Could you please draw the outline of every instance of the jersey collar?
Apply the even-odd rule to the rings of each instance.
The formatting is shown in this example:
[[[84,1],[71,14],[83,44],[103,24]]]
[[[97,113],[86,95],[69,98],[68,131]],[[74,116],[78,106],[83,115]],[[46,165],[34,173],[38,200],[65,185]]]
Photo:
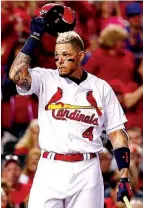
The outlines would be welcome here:
[[[82,77],[80,79],[73,77],[69,77],[67,78],[74,82],[78,85],[85,80],[86,80],[87,76],[88,76],[87,72],[83,70]]]

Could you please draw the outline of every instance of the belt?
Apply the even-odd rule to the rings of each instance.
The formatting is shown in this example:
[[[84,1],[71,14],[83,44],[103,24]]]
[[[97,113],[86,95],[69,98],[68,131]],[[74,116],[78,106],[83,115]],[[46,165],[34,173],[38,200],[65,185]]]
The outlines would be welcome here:
[[[68,162],[76,162],[80,161],[89,160],[96,157],[97,156],[96,153],[91,153],[79,154],[81,153],[73,154],[59,154],[57,153],[44,151],[42,155],[42,158],[46,158],[50,159],[63,161]]]

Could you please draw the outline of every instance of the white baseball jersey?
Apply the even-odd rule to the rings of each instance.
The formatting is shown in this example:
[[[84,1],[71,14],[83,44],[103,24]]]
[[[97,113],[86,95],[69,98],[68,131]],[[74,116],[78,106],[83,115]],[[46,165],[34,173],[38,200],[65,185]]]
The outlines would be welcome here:
[[[18,93],[22,95],[30,95],[34,92],[39,98],[39,102],[38,119],[40,128],[39,139],[39,144],[41,148],[50,152],[63,153],[61,154],[70,153],[75,153],[77,152],[84,153],[101,152],[103,146],[101,141],[100,136],[103,130],[105,130],[109,133],[115,130],[124,127],[123,123],[124,124],[127,120],[117,98],[112,89],[107,82],[94,76],[87,72],[87,78],[78,85],[75,82],[68,78],[63,78],[59,76],[58,70],[46,69],[37,67],[33,69],[28,69],[32,77],[32,81],[31,88],[28,92],[24,90],[17,86]]]

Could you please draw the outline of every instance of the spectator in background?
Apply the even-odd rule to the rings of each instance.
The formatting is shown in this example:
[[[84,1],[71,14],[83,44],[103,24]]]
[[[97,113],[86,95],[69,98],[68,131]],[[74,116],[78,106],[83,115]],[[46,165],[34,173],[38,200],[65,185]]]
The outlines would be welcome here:
[[[41,40],[41,44],[37,45],[37,47],[34,52],[33,56],[33,60],[31,62],[31,67],[35,67],[36,66],[46,68],[51,68],[56,69],[56,67],[54,57],[54,47],[56,39],[57,38],[53,36],[48,34],[49,33],[45,33],[42,37]]]
[[[118,79],[127,84],[129,82],[133,81],[134,79],[134,59],[133,54],[125,49],[125,41],[128,36],[128,34],[126,30],[119,26],[111,24],[112,25],[108,25],[104,30],[103,29],[100,35],[99,40],[100,47],[93,53],[91,57],[88,61],[84,66],[84,69],[100,78],[105,80],[108,81],[114,79]]]
[[[123,203],[119,202],[116,201],[117,187],[119,181],[117,180],[110,182],[111,183],[110,190],[110,195],[107,197],[105,197],[105,202],[106,208],[125,208],[125,205]]]
[[[96,17],[95,19],[97,27],[97,34],[99,35],[102,30],[107,26],[110,24],[114,24],[119,25],[123,27],[124,27],[124,21],[121,16],[120,13],[120,9],[118,1],[102,1],[100,2],[96,2]]]
[[[129,128],[127,131],[128,134],[130,139],[129,142],[131,144],[136,144],[143,148],[143,134],[141,128],[137,127],[131,127],[133,128]]]
[[[112,156],[109,151],[105,148],[102,150],[104,151],[99,154],[100,161],[100,165],[101,169],[104,182],[105,195],[108,194],[108,190],[107,189],[109,189],[111,185],[111,182],[115,180],[117,176],[114,170],[113,172],[110,168],[112,159]],[[106,189],[107,190],[107,194],[106,191]]]
[[[2,3],[2,44],[1,42],[2,47],[1,60],[2,60],[1,63],[3,67],[6,67],[6,65],[10,66],[12,62],[11,57],[12,50],[14,49],[15,45],[19,39],[23,38],[27,38],[29,33],[29,26],[31,19],[31,18],[25,9],[25,3],[21,2],[17,2],[16,7],[13,6],[16,4],[8,2],[6,3]]]
[[[87,47],[85,53],[86,51],[85,56],[83,60],[82,63],[83,67],[88,61],[92,55],[92,54],[98,47],[98,40],[97,36],[94,35],[90,37],[89,40],[89,47]]]
[[[130,164],[131,164],[130,168],[131,174],[132,175],[131,180],[133,180],[133,184],[134,183],[132,187],[134,191],[134,195],[135,194],[139,191],[137,190],[143,189],[143,162],[142,164],[143,156],[143,148],[136,144],[130,144],[129,147],[131,156],[131,160]],[[143,198],[143,193],[142,196]]]
[[[14,31],[14,26],[13,11],[12,2],[10,2],[2,1],[1,16],[1,40],[2,38],[1,45],[1,64],[3,67],[5,69],[9,61],[11,51],[14,46],[16,42],[18,37],[17,36],[15,29]]]
[[[128,108],[126,114],[128,121],[126,127],[127,125],[127,129],[128,128],[136,126],[141,128],[143,132],[143,116],[142,118],[143,112],[143,84],[140,86],[132,86],[127,88],[124,100],[125,98],[126,105]]]
[[[136,126],[140,127],[143,131],[143,121],[142,117],[143,113],[143,85],[139,86],[137,85],[139,84],[131,82],[127,83],[123,83],[121,80],[115,79],[113,80],[109,80],[108,82],[113,89],[119,100],[126,114],[128,121],[126,124],[126,127],[129,128]]]
[[[8,206],[8,198],[6,194],[2,188],[1,189],[1,208],[7,208]]]
[[[27,155],[32,148],[36,148],[39,147],[38,142],[39,128],[38,121],[37,119],[33,119],[30,123],[23,136],[16,145],[15,148],[15,154],[18,155]]]
[[[8,78],[9,69],[16,54],[15,53],[18,46],[20,49],[21,44],[27,39],[29,32],[29,26],[31,19],[30,15],[28,14],[26,9],[25,8],[26,2],[15,2],[8,2],[9,6],[5,3],[2,3],[2,40],[1,45],[2,51],[1,55],[2,75],[2,90],[3,100],[9,100],[10,96],[14,95],[16,94],[16,90],[14,85],[13,84]]]
[[[3,164],[2,171],[2,176],[3,178],[6,182],[9,187],[8,198],[10,202],[13,206],[17,205],[18,207],[25,203],[26,200],[29,194],[30,190],[30,186],[25,184],[19,183],[19,179],[21,172],[21,170],[20,161],[19,161],[17,156],[15,155],[7,155]]]
[[[138,72],[139,74],[141,78],[141,79],[143,83],[143,60],[141,60],[140,67],[139,65]]]
[[[143,198],[134,198],[130,201],[132,208],[142,208],[143,206]]]
[[[127,40],[127,48],[134,53],[134,55],[137,61],[141,61],[139,60],[143,59],[143,32],[142,11],[143,13],[140,3],[134,2],[131,3],[128,3],[126,6],[125,11],[129,24],[127,27],[127,31],[129,32],[129,38]]]
[[[30,184],[31,187],[33,182],[34,177],[37,167],[40,156],[40,149],[38,148],[34,148],[30,150],[27,156],[24,169],[23,170],[19,180],[20,182],[26,184]]]
[[[93,9],[91,4],[87,1],[64,1],[64,3],[65,5],[71,7],[75,12],[76,10],[76,21],[75,30],[81,37],[82,38],[85,45],[85,49],[89,46],[89,42],[88,39],[92,36],[90,35],[94,35],[96,31],[94,31],[94,33],[89,30],[91,30],[90,26],[92,26],[88,23],[89,21],[94,19],[93,13]],[[94,26],[93,28],[96,30],[96,29]]]
[[[16,86],[12,84],[14,83],[10,81],[12,80],[9,80],[8,73],[9,73],[9,69],[8,65],[5,69],[2,65],[2,85],[1,83],[2,87],[2,100],[5,101],[9,101],[12,96],[15,96],[16,99],[18,97],[16,89]],[[15,44],[15,46],[13,48],[12,52],[10,56],[10,60],[11,58],[12,60],[17,56],[20,51],[22,47],[24,42],[25,42],[25,38],[24,37],[20,37],[22,38],[19,38]],[[31,101],[33,100],[32,104],[34,102],[36,106],[37,100],[37,99],[33,99],[37,97],[33,95],[31,96],[29,96],[29,98],[31,97]],[[37,117],[37,112],[34,112],[34,118],[38,118]],[[6,69],[7,67],[7,71]],[[33,101],[35,100],[35,102]],[[38,110],[37,108],[36,110]],[[36,117],[35,116],[36,114]]]
[[[142,133],[140,128],[134,127],[130,129],[129,128],[128,133],[130,137],[129,146],[131,154],[131,168],[130,168],[133,174],[136,178],[136,180],[134,180],[134,186],[131,186],[134,188],[135,192],[135,196],[138,197],[143,197],[143,138]]]
[[[12,208],[10,205],[8,197],[9,189],[9,188],[5,180],[2,179],[1,182],[1,208]]]
[[[134,198],[130,201],[132,208],[142,208],[143,206],[143,198]]]
[[[7,153],[8,154],[13,152],[11,151],[9,151],[9,148],[6,146],[9,144],[11,144],[10,150],[14,150],[13,149],[12,143],[14,145],[16,142],[17,144],[18,139],[19,138],[17,138],[12,134],[10,133],[12,132],[6,131],[1,128],[1,154]]]
[[[13,9],[14,17],[13,15],[14,21],[14,28],[18,36],[18,40],[22,38],[25,42],[25,40],[28,36],[29,32],[29,28],[31,20],[31,16],[28,13],[26,9],[25,11],[25,4],[22,4],[24,2],[19,2],[19,3],[23,5],[18,5],[20,6]]]

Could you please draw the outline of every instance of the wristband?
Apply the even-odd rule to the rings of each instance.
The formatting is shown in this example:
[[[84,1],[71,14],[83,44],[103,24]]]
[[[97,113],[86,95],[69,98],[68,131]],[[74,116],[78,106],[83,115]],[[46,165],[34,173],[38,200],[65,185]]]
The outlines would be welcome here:
[[[39,38],[33,35],[31,35],[27,40],[22,49],[21,52],[25,54],[30,56],[31,58],[34,49],[36,48],[38,41],[39,43]]]
[[[114,152],[114,154],[117,164],[119,170],[121,170],[123,168],[129,168],[130,162],[130,152],[129,148],[125,147],[120,148],[116,149],[112,152]]]

